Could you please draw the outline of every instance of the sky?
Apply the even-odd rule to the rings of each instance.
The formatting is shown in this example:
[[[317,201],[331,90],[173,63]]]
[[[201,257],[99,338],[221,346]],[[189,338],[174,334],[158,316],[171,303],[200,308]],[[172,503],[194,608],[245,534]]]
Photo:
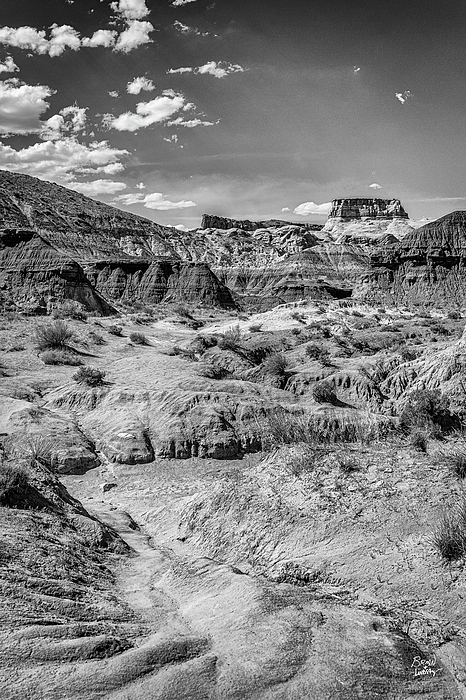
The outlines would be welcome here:
[[[466,4],[461,0],[217,0],[18,0],[3,3],[0,19],[0,167],[52,181],[154,221],[186,229],[198,226],[203,213],[258,220],[268,218],[324,223],[331,199],[349,196],[399,198],[412,218],[435,218],[466,207],[466,53],[465,48]]]

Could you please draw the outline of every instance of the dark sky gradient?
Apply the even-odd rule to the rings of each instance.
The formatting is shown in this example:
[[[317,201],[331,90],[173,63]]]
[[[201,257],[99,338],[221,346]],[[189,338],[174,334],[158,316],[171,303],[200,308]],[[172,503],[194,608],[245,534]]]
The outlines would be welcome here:
[[[302,218],[292,210],[303,202],[323,203],[344,195],[399,197],[413,218],[440,216],[456,209],[466,209],[466,53],[465,49],[466,5],[463,0],[374,1],[290,0],[283,2],[260,0],[198,0],[173,8],[168,1],[148,0],[153,42],[124,55],[104,48],[69,51],[57,57],[31,55],[20,49],[0,46],[0,60],[10,53],[22,71],[14,75],[30,85],[45,84],[57,91],[43,120],[75,101],[87,110],[96,138],[132,152],[125,162],[125,171],[107,178],[125,183],[129,194],[140,181],[147,185],[143,193],[162,192],[172,201],[193,200],[196,207],[163,211],[148,209],[139,204],[121,207],[163,223],[196,226],[203,212],[250,218],[276,217],[321,222],[323,217]],[[48,28],[52,23],[69,24],[85,35],[109,26],[109,3],[96,0],[18,0],[3,3],[0,26]],[[104,129],[99,114],[133,111],[138,102],[152,100],[166,88],[183,93],[187,101],[195,103],[198,115],[217,124],[208,127],[184,128],[155,124],[133,133]],[[211,60],[237,63],[247,70],[218,79],[211,75],[167,74],[167,69],[202,65]],[[128,95],[124,88],[135,76],[148,76],[156,85],[155,92]],[[38,141],[37,134],[3,139],[17,150]],[[182,34],[172,25],[177,20],[201,32]],[[394,95],[408,90],[413,94],[403,105]],[[176,133],[179,142],[171,145],[162,139]],[[107,93],[116,89],[122,97],[114,99]],[[114,195],[96,197],[111,203]],[[368,188],[375,181],[382,189]]]

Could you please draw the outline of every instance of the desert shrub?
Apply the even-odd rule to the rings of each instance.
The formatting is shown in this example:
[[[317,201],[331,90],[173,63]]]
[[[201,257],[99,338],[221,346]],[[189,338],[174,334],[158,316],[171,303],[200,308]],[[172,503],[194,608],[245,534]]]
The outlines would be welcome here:
[[[330,444],[342,442],[355,443],[355,442],[370,443],[380,437],[386,436],[394,425],[388,420],[382,422],[367,414],[359,414],[353,417],[332,413],[315,415],[295,414],[282,410],[269,415],[264,437],[264,443],[273,447],[277,445],[303,443],[312,445],[319,444]]]
[[[304,318],[303,313],[296,310],[290,313],[290,318],[297,321],[301,323],[304,323]]]
[[[406,346],[405,346],[400,349],[399,353],[401,358],[403,362],[410,362],[416,359],[417,357],[417,353],[413,350],[410,348]]]
[[[32,466],[35,464],[39,464],[50,469],[52,465],[54,442],[52,438],[41,435],[30,435],[26,437],[24,444],[17,448],[19,454],[27,458]]]
[[[175,304],[173,307],[173,313],[184,318],[191,319],[192,317],[190,310],[184,305],[182,304]]]
[[[49,350],[42,353],[40,357],[44,364],[49,365],[63,365],[78,366],[83,364],[82,360],[76,355],[68,351],[64,350]]]
[[[112,324],[106,328],[107,332],[113,335],[117,336],[121,336],[122,334],[122,330],[123,330],[121,326],[117,324]]]
[[[148,345],[148,340],[144,333],[138,332],[132,332],[129,337],[131,342],[135,344],[142,345]]]
[[[81,366],[73,376],[73,379],[78,383],[86,385],[91,387],[100,386],[104,383],[105,372],[93,367],[85,366]]]
[[[107,341],[104,338],[100,333],[94,330],[90,330],[88,334],[88,337],[89,341],[96,345],[101,345],[106,344]]]
[[[400,416],[400,429],[406,433],[410,433],[415,430],[422,429],[427,430],[431,436],[437,436],[444,432],[448,432],[458,427],[459,420],[450,410],[448,397],[442,394],[437,390],[414,390],[409,396]]]
[[[448,319],[454,320],[458,320],[461,319],[461,314],[456,310],[450,310],[447,315]]]
[[[250,325],[248,330],[252,333],[256,333],[261,331],[263,323],[258,323],[256,324],[252,324]]]
[[[299,328],[292,328],[291,330],[291,334],[295,336],[299,336],[301,333],[301,329]]]
[[[68,318],[76,320],[85,321],[89,315],[84,308],[79,302],[72,300],[66,300],[55,307],[52,312],[52,317],[56,319],[63,319]]]
[[[196,360],[196,352],[191,349],[186,349],[179,346],[173,346],[172,351],[174,356],[175,355],[180,356],[190,360]]]
[[[446,336],[451,335],[451,331],[441,323],[436,322],[431,324],[430,328],[431,332],[437,334],[437,335]]]
[[[410,438],[410,442],[413,447],[420,452],[427,453],[428,439],[428,434],[425,430],[419,429],[415,429],[411,434]]]
[[[73,332],[63,320],[56,320],[49,323],[38,325],[35,330],[35,340],[37,348],[41,350],[52,349],[64,349],[74,336]]]
[[[209,379],[220,380],[225,378],[231,376],[229,371],[222,367],[218,365],[210,364],[204,363],[206,364],[199,365],[197,370],[199,375]]]
[[[286,375],[288,367],[288,362],[285,356],[281,353],[276,352],[272,352],[263,360],[262,364],[264,369],[266,373],[279,377],[283,377]]]
[[[234,351],[238,349],[242,336],[241,330],[239,324],[235,325],[237,326],[232,327],[226,331],[221,335],[218,340],[218,346],[222,349],[226,349]]]
[[[443,559],[449,562],[458,560],[466,555],[466,502],[464,498],[450,509],[444,512],[439,523],[432,536],[432,543]]]
[[[316,384],[313,388],[312,394],[314,399],[317,403],[325,403],[336,404],[338,400],[333,386],[330,382],[323,381]]]
[[[329,351],[321,347],[314,343],[311,343],[306,346],[305,351],[306,355],[311,359],[317,360],[325,365],[330,364],[331,360]]]
[[[457,478],[462,479],[466,478],[466,445],[455,447],[446,451],[442,451],[439,455],[439,462],[448,465],[452,472]]]
[[[139,325],[146,325],[152,322],[153,320],[153,316],[149,314],[145,313],[140,313],[135,315],[131,316],[131,320],[134,324]]]

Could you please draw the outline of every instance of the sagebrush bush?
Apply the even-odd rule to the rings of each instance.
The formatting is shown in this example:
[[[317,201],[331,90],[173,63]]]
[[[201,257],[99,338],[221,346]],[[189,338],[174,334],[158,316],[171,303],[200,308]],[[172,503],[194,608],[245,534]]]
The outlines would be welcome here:
[[[279,377],[283,377],[287,374],[288,366],[288,362],[286,357],[284,354],[276,352],[272,352],[263,360],[262,365],[265,371],[269,374]]]
[[[256,324],[251,324],[249,327],[249,331],[252,333],[256,333],[261,331],[263,323],[258,323]]]
[[[100,386],[104,383],[105,372],[93,367],[83,366],[73,375],[73,379],[78,383],[86,385],[91,387]]]
[[[425,430],[419,429],[415,429],[411,434],[410,439],[411,445],[417,450],[424,453],[427,453],[428,439],[428,434]]]
[[[49,323],[38,325],[35,330],[35,338],[36,346],[39,350],[54,349],[65,349],[74,336],[74,333],[63,320],[56,320]]]
[[[102,334],[94,330],[90,330],[88,334],[88,337],[89,341],[96,345],[102,345],[107,343],[107,342],[102,335]]]
[[[325,403],[336,404],[338,401],[333,385],[329,382],[325,381],[321,381],[314,386],[312,393],[314,400],[318,403]]]
[[[437,527],[432,536],[432,543],[444,560],[450,562],[455,561],[460,559],[466,555],[466,502],[465,497],[448,510],[444,512]]]
[[[235,325],[237,326],[232,327],[226,331],[219,337],[218,342],[218,346],[222,349],[237,350],[242,339],[242,335],[241,330],[239,324]]]
[[[112,324],[106,328],[107,332],[113,335],[117,336],[121,336],[122,334],[122,326],[121,326],[117,324]]]
[[[129,337],[131,342],[135,344],[142,345],[148,345],[148,340],[144,333],[138,332],[132,332]]]
[[[88,314],[83,305],[76,301],[72,300],[65,300],[54,308],[52,312],[53,319],[63,319],[68,318],[76,320],[84,321],[88,318]]]
[[[305,351],[306,355],[311,359],[319,361],[325,365],[330,364],[331,360],[330,354],[328,350],[314,343],[311,343],[306,346]]]
[[[439,390],[430,390],[425,389],[413,391],[409,396],[400,416],[400,429],[406,433],[409,433],[419,429],[427,430],[433,436],[437,436],[443,433],[449,432],[459,427],[459,420],[450,410],[450,403],[447,396],[441,394]]]
[[[40,354],[40,359],[47,365],[60,365],[79,366],[83,364],[82,360],[76,355],[71,352],[64,350],[48,350]]]

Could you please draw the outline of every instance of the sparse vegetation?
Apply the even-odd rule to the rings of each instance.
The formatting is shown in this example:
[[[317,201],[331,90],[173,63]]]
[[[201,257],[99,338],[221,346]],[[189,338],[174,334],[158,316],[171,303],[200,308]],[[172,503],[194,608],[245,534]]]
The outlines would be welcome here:
[[[218,341],[218,345],[221,349],[226,350],[230,350],[235,351],[237,350],[242,339],[242,333],[239,324],[235,325],[237,326],[232,327],[226,331],[219,337]]]
[[[420,452],[427,453],[428,439],[428,431],[420,429],[415,429],[410,436],[410,442],[413,448]]]
[[[449,432],[458,427],[459,422],[458,417],[453,414],[450,410],[450,403],[448,397],[442,394],[437,390],[416,390],[410,394],[404,408],[401,413],[400,418],[400,428],[406,433],[411,433],[420,429],[428,432],[429,435],[438,437],[443,433]]]
[[[88,334],[88,338],[90,342],[96,345],[102,345],[106,344],[107,341],[105,339],[102,334],[94,330],[90,330]]]
[[[269,439],[271,445],[292,444],[301,443],[313,445],[346,442],[354,443],[359,442],[365,444],[387,435],[393,427],[390,421],[381,422],[369,414],[358,414],[353,417],[339,414],[335,412],[317,415],[313,414],[295,414],[282,410],[269,415],[264,438],[266,444]]]
[[[144,333],[138,332],[132,332],[129,337],[131,342],[138,345],[148,345],[148,340]]]
[[[122,326],[121,326],[117,324],[112,324],[106,328],[107,332],[112,335],[117,336],[122,336]]]
[[[350,474],[356,472],[360,470],[360,465],[355,455],[339,455],[337,458],[338,465],[342,472],[346,474]]]
[[[306,346],[305,350],[305,354],[311,359],[319,361],[324,365],[328,365],[331,363],[331,359],[330,354],[328,350],[314,343],[311,343]]]
[[[314,386],[312,393],[314,400],[318,403],[328,403],[334,405],[338,403],[338,400],[333,386],[330,382],[326,381],[321,381]]]
[[[465,497],[447,511],[444,512],[438,525],[432,536],[432,543],[443,559],[448,562],[457,561],[466,555],[466,502]]]
[[[84,308],[79,302],[72,300],[65,300],[54,308],[52,312],[52,317],[56,319],[63,319],[67,318],[75,320],[84,321],[88,318],[88,314]]]
[[[83,364],[82,360],[78,356],[73,353],[66,350],[48,350],[40,354],[40,359],[47,365],[62,365],[79,366]]]
[[[249,327],[249,331],[252,333],[257,333],[261,331],[263,323],[257,323],[255,324],[251,324]]]
[[[69,343],[74,337],[74,333],[63,320],[56,320],[49,323],[38,325],[35,330],[35,337],[36,345],[39,350],[56,349],[65,349]]]
[[[7,506],[11,505],[10,495],[13,491],[24,488],[28,482],[28,475],[26,470],[21,466],[11,461],[6,463],[2,461],[0,464],[0,506]]]
[[[73,376],[73,378],[77,383],[86,385],[92,387],[101,386],[104,382],[105,372],[93,367],[85,366],[81,366]]]
[[[266,373],[280,378],[284,378],[286,376],[288,368],[288,362],[286,356],[282,353],[272,352],[263,360],[262,364],[264,369]]]

